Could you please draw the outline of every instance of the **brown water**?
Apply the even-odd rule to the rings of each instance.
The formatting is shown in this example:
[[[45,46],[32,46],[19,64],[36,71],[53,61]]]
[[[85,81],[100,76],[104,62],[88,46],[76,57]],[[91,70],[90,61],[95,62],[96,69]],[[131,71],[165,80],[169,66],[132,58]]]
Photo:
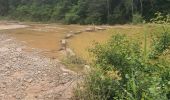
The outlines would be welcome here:
[[[61,56],[59,52],[58,51],[60,47],[60,40],[65,37],[65,35],[71,31],[76,31],[83,30],[84,28],[83,26],[73,25],[66,25],[46,24],[26,24],[27,27],[22,27],[25,25],[21,25],[15,24],[11,25],[11,23],[6,24],[4,23],[0,23],[0,26],[4,26],[2,27],[0,27],[0,30],[3,32],[7,33],[16,38],[20,41],[22,41],[26,43],[29,48],[27,49],[36,48],[40,49],[42,50],[44,55],[49,56],[47,57],[57,58]]]
[[[9,34],[16,38],[20,41],[22,41],[26,43],[28,47],[28,50],[32,48],[37,48],[41,50],[43,55],[53,58],[61,58],[62,56],[60,52],[58,51],[60,48],[60,40],[64,38],[68,32],[72,31],[74,32],[84,30],[88,27],[92,27],[92,26],[72,25],[67,25],[47,24],[27,23],[22,23],[21,25],[17,23],[1,22],[0,23],[0,29],[1,31]],[[88,59],[89,57],[88,48],[91,47],[94,41],[102,43],[108,40],[113,34],[120,33],[125,33],[133,37],[140,37],[136,35],[141,35],[140,33],[144,34],[141,32],[142,30],[141,26],[136,26],[128,25],[120,26],[116,25],[118,26],[109,26],[108,25],[107,30],[103,31],[91,32],[84,32],[73,37],[69,39],[69,47],[74,50],[75,53],[79,56],[85,59]]]

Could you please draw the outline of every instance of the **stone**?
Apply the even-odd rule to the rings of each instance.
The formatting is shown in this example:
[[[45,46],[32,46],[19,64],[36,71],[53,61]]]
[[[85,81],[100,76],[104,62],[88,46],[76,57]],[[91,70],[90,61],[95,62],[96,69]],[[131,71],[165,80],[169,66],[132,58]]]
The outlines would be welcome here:
[[[88,65],[84,65],[84,68],[85,72],[89,72],[90,70],[90,66]]]
[[[1,47],[3,48],[0,48],[0,52],[7,52],[9,49],[5,47]]]
[[[29,83],[30,83],[34,80],[31,78],[26,81]]]
[[[61,49],[59,50],[66,50],[67,44],[67,43],[66,39],[62,39],[61,42]]]
[[[107,30],[105,28],[99,27],[95,27],[95,29],[100,30]]]
[[[74,34],[80,34],[84,32],[82,31],[76,31],[78,32],[74,32]]]
[[[90,69],[90,66],[88,65],[84,65],[84,66],[86,69]]]
[[[13,39],[11,41],[5,42],[1,42],[9,38],[8,36],[1,34],[0,37],[0,100],[7,100],[5,99],[14,100],[12,99],[21,100],[27,100],[38,99],[44,100],[48,99],[46,98],[49,94],[53,94],[60,92],[63,88],[72,88],[64,85],[62,89],[58,88],[57,87],[58,90],[56,92],[56,87],[63,84],[60,84],[60,82],[68,82],[68,80],[73,80],[74,82],[75,75],[70,72],[65,72],[60,68],[64,67],[62,64],[55,60],[47,58],[48,57],[42,56],[40,53],[43,51],[36,49],[32,49],[30,53],[30,51],[26,51],[22,52],[23,50],[20,48],[24,49],[22,43]],[[66,45],[66,40],[60,42],[65,45]],[[34,97],[36,98],[26,98],[30,96]],[[64,91],[62,92],[68,92],[66,91],[68,90]],[[51,96],[50,95],[50,100],[51,100]],[[58,75],[62,75],[61,77]],[[51,81],[52,79],[52,83],[50,83]],[[52,96],[54,99],[53,95]]]
[[[88,32],[94,32],[96,30],[93,28],[86,28],[85,31]]]
[[[66,54],[69,56],[74,56],[77,55],[73,52],[74,51],[69,48],[66,49]]]
[[[73,34],[70,34],[70,33],[66,35],[65,38],[65,39],[69,39],[69,38],[73,37]]]
[[[21,52],[22,50],[22,48],[17,48],[16,50],[17,52]]]

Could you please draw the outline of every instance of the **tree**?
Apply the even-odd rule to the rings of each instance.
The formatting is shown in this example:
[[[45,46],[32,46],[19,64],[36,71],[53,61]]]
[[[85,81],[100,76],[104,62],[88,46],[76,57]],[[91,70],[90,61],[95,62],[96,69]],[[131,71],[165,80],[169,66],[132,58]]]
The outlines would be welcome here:
[[[0,16],[3,16],[7,14],[9,9],[9,7],[8,0],[0,0]]]

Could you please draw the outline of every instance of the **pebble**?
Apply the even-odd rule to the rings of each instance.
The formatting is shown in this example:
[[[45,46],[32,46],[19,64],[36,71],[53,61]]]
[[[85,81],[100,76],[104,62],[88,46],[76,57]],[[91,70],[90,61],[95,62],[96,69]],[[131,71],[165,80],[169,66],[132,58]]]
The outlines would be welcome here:
[[[31,78],[26,81],[30,83],[34,80],[32,78]]]
[[[20,52],[23,50],[21,48],[16,48],[18,49],[15,51]]]
[[[47,87],[48,85],[51,88],[55,88],[57,86],[51,87],[50,81],[54,82],[52,83],[60,85],[61,83],[59,82],[68,82],[70,79],[70,77],[75,77],[74,75],[65,73],[61,71],[63,70],[59,70],[60,65],[59,62],[55,61],[56,60],[51,60],[48,58],[43,57],[39,55],[39,50],[35,49],[31,52],[27,52],[22,50],[23,44],[16,42],[15,39],[11,38],[8,41],[8,36],[4,34],[0,34],[0,84],[0,100],[7,100],[3,98],[11,98],[11,96],[17,100],[26,100],[26,95],[28,92],[26,90],[35,86],[39,86],[41,82],[42,84],[44,81]],[[40,92],[36,94],[36,99],[39,100],[41,96],[41,100],[45,100],[51,97],[50,93],[55,93],[56,91],[47,88],[45,91],[40,91]],[[42,89],[42,87],[36,87],[32,89],[34,91],[34,89]],[[56,73],[60,74],[61,72],[61,76],[56,75]],[[31,91],[30,90],[30,94],[32,93],[33,95],[35,94]]]
[[[5,47],[1,47],[3,48],[0,48],[0,52],[5,52],[9,50],[9,49]]]

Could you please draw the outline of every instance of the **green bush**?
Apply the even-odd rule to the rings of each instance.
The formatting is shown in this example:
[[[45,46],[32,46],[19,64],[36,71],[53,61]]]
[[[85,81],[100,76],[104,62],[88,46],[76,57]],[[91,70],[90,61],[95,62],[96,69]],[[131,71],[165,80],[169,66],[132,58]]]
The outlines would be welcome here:
[[[156,37],[153,37],[152,40],[153,44],[152,42],[152,47],[151,51],[152,50],[149,55],[151,59],[152,58],[153,60],[153,58],[155,59],[159,57],[163,52],[170,48],[170,31],[167,29],[169,29],[168,24],[170,24],[170,15],[163,16],[162,14],[158,12],[158,13],[155,14],[156,17],[152,19],[151,20],[152,23],[157,24],[161,24],[163,31],[161,34],[156,35]]]
[[[134,14],[133,15],[132,23],[134,24],[137,24],[142,23],[143,19],[142,15],[138,13]]]
[[[170,48],[170,33],[168,32],[164,32],[159,36],[157,36],[157,37],[153,39],[153,42],[152,51],[149,56],[151,57],[149,58],[158,58],[159,54],[160,55],[166,50]]]
[[[76,91],[75,98],[78,100],[168,100],[170,95],[170,89],[169,91],[170,81],[170,64],[164,60],[157,60],[157,63],[152,63],[151,61],[147,60],[142,51],[140,47],[139,43],[130,41],[123,35],[117,35],[112,37],[110,41],[104,45],[96,44],[96,46],[90,50],[94,55],[96,57],[96,61],[94,67],[89,75],[84,79],[83,84],[84,84],[80,89]]]
[[[76,21],[77,23],[80,17],[77,15],[71,13],[67,13],[69,14],[66,14],[65,18],[65,22],[68,24],[76,24]]]

